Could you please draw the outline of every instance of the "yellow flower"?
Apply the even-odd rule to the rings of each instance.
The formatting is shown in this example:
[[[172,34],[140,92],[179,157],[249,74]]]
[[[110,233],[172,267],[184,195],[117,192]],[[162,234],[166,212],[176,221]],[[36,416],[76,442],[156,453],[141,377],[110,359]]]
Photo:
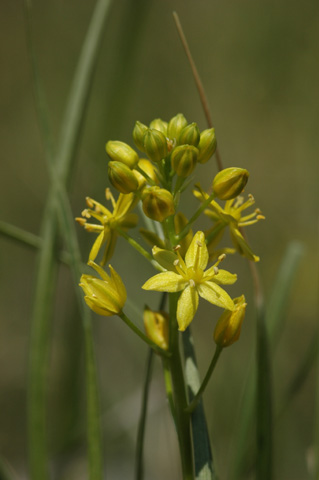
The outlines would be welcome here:
[[[259,257],[254,254],[240,231],[240,227],[245,227],[256,223],[265,218],[259,209],[255,209],[253,213],[243,216],[242,215],[243,211],[253,205],[255,201],[252,195],[248,195],[248,200],[244,202],[244,197],[240,196],[225,202],[225,207],[223,208],[214,200],[210,203],[208,208],[203,212],[215,222],[214,226],[206,233],[207,241],[209,248],[214,248],[216,244],[220,241],[226,227],[229,226],[231,238],[236,250],[242,255],[251,260],[257,262],[259,261]],[[201,190],[198,192],[194,190],[194,195],[199,199],[205,201],[209,195]]]
[[[109,189],[106,189],[106,199],[111,201],[113,208],[113,213],[104,206],[98,202],[88,197],[85,199],[89,208],[85,209],[82,213],[82,217],[75,218],[87,231],[99,233],[93,245],[89,255],[89,260],[94,261],[103,245],[105,244],[104,255],[100,265],[104,265],[113,255],[118,235],[116,228],[118,227],[124,230],[135,227],[139,219],[136,214],[129,213],[134,207],[136,203],[136,199],[134,194],[120,194],[116,202]],[[99,221],[101,225],[89,223],[86,220],[92,217]]]
[[[186,253],[184,262],[176,247],[176,253],[170,251],[157,248],[153,248],[153,257],[168,271],[160,273],[150,278],[142,287],[144,290],[152,290],[164,292],[177,292],[182,291],[178,301],[177,310],[177,321],[179,326],[179,330],[184,331],[191,322],[194,317],[198,307],[199,296],[213,304],[228,310],[234,310],[234,303],[230,297],[219,285],[233,284],[236,280],[237,276],[224,270],[218,269],[218,265],[225,255],[221,256],[214,265],[205,271],[208,261],[208,251],[205,242],[205,234],[200,231],[195,234],[191,243]]]
[[[120,277],[114,269],[110,265],[111,277],[99,266],[91,261],[87,263],[98,272],[101,277],[101,279],[91,275],[84,274],[81,276],[80,285],[85,294],[84,298],[88,306],[97,314],[105,316],[112,316],[121,313],[127,297],[126,289]]]

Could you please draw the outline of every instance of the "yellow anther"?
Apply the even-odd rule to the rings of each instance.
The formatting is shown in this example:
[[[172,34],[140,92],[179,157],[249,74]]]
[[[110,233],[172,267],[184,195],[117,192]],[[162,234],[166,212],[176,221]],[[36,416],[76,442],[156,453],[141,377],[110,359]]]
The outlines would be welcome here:
[[[223,261],[226,257],[226,254],[222,253],[224,254],[219,255],[218,260],[219,262]]]
[[[217,266],[214,266],[213,269],[216,276],[219,272],[219,270]]]
[[[86,197],[86,202],[88,207],[90,208],[94,208],[94,203],[90,197]]]

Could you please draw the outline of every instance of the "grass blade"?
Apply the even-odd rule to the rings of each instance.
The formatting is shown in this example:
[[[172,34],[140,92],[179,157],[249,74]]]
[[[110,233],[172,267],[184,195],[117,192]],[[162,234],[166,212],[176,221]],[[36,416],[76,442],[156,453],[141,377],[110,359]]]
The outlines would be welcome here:
[[[56,211],[56,202],[59,185],[66,186],[71,175],[74,164],[75,154],[79,139],[93,75],[104,26],[110,4],[110,0],[99,0],[96,5],[78,64],[64,117],[60,139],[54,161],[54,165],[57,169],[60,182],[54,182],[49,193],[44,214],[44,219],[41,230],[42,246],[39,255],[33,307],[30,353],[28,416],[30,467],[31,476],[33,480],[46,480],[48,476],[48,461],[46,431],[46,384],[50,341],[49,336],[53,302],[53,296],[56,274],[55,250],[56,250],[58,227]],[[102,478],[101,442],[96,434],[97,422],[93,417],[96,413],[97,387],[94,379],[95,369],[92,362],[87,367],[87,374],[91,381],[88,386],[89,435],[90,453],[91,480]],[[93,360],[93,347],[92,342],[87,335],[90,335],[90,327],[87,327],[86,348],[87,354]],[[91,440],[95,435],[95,440],[91,446]]]
[[[202,399],[201,399],[191,415],[192,430],[193,436],[194,459],[195,467],[195,480],[216,480],[217,478],[214,468],[209,436]],[[192,401],[200,387],[200,382],[192,336],[189,328],[182,334],[185,360],[185,373],[188,390],[189,401]]]

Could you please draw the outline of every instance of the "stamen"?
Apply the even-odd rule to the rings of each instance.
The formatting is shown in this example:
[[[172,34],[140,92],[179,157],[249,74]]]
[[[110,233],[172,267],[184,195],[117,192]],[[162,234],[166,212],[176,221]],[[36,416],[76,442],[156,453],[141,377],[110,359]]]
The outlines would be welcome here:
[[[223,261],[226,257],[226,254],[224,253],[218,256],[218,260],[219,262]]]
[[[201,242],[197,240],[196,243],[199,247],[202,247],[202,243]]]
[[[214,266],[213,269],[216,276],[219,272],[219,270],[217,266]]]
[[[177,245],[172,249],[177,252],[181,247],[181,245],[179,244]]]
[[[256,220],[264,220],[265,218],[265,216],[260,214],[259,215],[258,214],[256,218],[258,219]]]
[[[82,226],[84,226],[86,223],[86,219],[85,219],[81,217],[76,217],[75,220]]]
[[[93,209],[94,208],[94,204],[93,200],[89,197],[86,197],[86,202],[88,207]]]
[[[116,203],[113,195],[110,189],[111,188],[106,188],[105,190],[105,194],[106,200],[111,200],[111,202],[112,204],[114,210],[116,206]]]
[[[91,215],[87,209],[86,209],[82,211],[81,214],[82,216],[87,218],[91,218]]]
[[[174,260],[173,264],[175,267],[179,265],[180,262],[179,259],[175,259],[177,260]]]
[[[189,280],[189,284],[193,289],[195,286],[196,285],[194,280],[192,279]]]

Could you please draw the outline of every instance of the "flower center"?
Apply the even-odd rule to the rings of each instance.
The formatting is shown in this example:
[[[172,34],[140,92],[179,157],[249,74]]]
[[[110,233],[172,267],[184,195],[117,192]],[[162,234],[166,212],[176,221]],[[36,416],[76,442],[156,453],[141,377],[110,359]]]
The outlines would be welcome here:
[[[198,284],[200,283],[203,277],[204,273],[202,269],[198,267],[196,269],[193,267],[188,267],[187,270],[187,278],[192,286],[196,286],[191,284],[194,284],[192,283]]]

